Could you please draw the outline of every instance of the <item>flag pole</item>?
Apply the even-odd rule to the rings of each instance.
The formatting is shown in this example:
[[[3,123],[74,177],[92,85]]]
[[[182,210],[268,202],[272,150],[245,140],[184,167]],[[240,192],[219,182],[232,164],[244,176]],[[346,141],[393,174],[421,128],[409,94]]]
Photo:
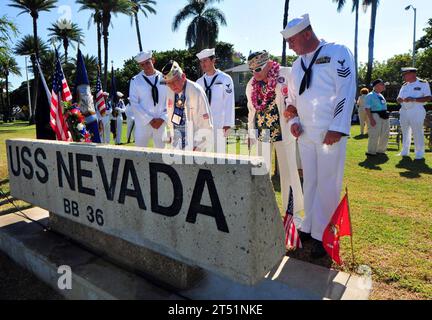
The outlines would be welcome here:
[[[348,206],[348,214],[350,226],[350,234],[351,232],[350,238],[352,253],[353,264],[355,265],[355,259],[353,245],[353,236],[352,227],[351,218],[349,202],[348,191],[347,185],[346,187],[347,204]]]

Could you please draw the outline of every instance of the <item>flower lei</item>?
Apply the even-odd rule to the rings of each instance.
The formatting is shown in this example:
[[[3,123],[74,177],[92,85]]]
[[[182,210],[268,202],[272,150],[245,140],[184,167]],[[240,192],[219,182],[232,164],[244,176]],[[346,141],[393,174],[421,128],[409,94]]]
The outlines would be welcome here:
[[[64,106],[64,116],[68,126],[70,132],[72,137],[72,140],[76,142],[92,142],[90,133],[87,130],[85,124],[85,118],[82,114],[77,104],[71,104],[65,101]]]
[[[268,103],[272,101],[276,94],[275,89],[277,84],[277,80],[279,75],[280,66],[278,62],[273,62],[271,69],[270,69],[267,77],[268,81],[266,85],[262,85],[260,81],[258,81],[253,77],[252,86],[253,87],[252,94],[252,103],[254,107],[257,111],[262,111],[267,107]]]

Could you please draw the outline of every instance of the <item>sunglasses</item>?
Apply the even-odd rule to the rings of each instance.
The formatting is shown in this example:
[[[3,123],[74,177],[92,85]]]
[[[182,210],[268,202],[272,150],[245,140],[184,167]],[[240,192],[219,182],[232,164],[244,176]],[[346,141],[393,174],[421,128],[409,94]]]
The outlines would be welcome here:
[[[250,71],[254,72],[252,73],[258,73],[262,71],[263,69],[263,67],[259,67]]]

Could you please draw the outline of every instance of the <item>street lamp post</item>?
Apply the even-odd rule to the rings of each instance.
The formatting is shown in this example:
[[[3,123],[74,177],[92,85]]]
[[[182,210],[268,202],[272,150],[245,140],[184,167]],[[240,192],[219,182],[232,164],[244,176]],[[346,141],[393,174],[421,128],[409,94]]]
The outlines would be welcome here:
[[[415,66],[415,62],[416,42],[416,11],[417,9],[412,5],[408,5],[410,6],[405,7],[405,10],[410,10],[408,9],[412,8],[414,12],[414,22],[413,39],[413,44],[412,63],[414,68]]]

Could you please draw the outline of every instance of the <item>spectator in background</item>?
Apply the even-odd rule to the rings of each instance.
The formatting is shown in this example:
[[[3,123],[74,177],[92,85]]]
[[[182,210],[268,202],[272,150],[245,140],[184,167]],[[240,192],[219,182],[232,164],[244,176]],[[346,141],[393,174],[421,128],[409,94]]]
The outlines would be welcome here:
[[[370,124],[369,131],[368,150],[366,153],[367,156],[371,156],[382,155],[386,153],[388,143],[390,126],[389,125],[389,114],[387,110],[387,105],[386,100],[382,94],[386,87],[382,79],[377,79],[372,83],[373,91],[366,96],[365,103],[365,108]]]
[[[369,123],[367,115],[365,109],[365,99],[368,94],[369,94],[369,90],[366,88],[362,88],[360,92],[360,96],[358,98],[357,102],[358,108],[358,112],[360,127],[360,133],[362,136],[366,133],[365,129],[366,123],[369,130]]]

